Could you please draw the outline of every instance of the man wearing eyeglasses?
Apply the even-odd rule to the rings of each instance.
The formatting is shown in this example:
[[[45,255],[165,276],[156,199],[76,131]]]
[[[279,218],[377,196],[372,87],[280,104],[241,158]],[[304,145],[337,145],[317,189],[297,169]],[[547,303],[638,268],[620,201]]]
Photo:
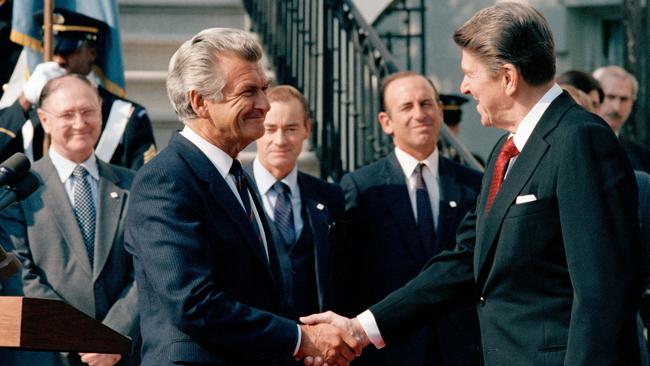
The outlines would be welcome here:
[[[101,131],[101,103],[97,89],[82,75],[69,74],[52,79],[44,85],[37,110],[44,129],[51,137],[51,145],[46,156],[34,164],[33,171],[43,183],[38,191],[22,202],[14,204],[0,213],[0,242],[13,244],[23,264],[22,280],[24,296],[62,300],[120,333],[136,339],[138,334],[138,314],[131,256],[125,252],[123,244],[123,228],[127,199],[133,176],[133,171],[106,163],[96,157],[94,147]],[[136,364],[136,360],[119,355],[71,352],[65,353],[14,354],[20,361],[8,362],[15,365],[28,359],[28,364],[51,365],[83,365],[112,366],[122,359],[122,364]]]

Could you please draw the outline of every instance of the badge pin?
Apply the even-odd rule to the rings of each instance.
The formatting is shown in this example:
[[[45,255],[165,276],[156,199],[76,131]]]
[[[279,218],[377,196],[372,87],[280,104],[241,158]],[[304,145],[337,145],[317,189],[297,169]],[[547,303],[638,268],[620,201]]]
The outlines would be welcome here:
[[[450,207],[453,208],[457,207],[457,203],[454,201],[450,201],[449,204]]]
[[[110,195],[111,198],[118,198],[118,196],[119,196],[117,192],[111,192]]]
[[[320,203],[319,202],[316,206],[317,209],[319,210],[323,210],[325,208],[324,204]]]

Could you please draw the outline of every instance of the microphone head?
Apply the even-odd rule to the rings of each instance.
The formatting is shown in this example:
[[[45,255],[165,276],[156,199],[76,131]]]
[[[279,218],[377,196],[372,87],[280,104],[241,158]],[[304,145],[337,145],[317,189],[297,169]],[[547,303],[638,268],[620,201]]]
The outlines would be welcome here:
[[[4,170],[4,172],[0,172],[7,176],[8,180],[5,184],[10,184],[19,180],[23,177],[30,168],[31,164],[28,158],[21,152],[17,152],[0,164],[0,170]]]
[[[14,191],[18,200],[22,200],[26,198],[31,194],[38,189],[41,183],[37,177],[31,172],[27,171],[22,179],[17,182],[13,188]]]

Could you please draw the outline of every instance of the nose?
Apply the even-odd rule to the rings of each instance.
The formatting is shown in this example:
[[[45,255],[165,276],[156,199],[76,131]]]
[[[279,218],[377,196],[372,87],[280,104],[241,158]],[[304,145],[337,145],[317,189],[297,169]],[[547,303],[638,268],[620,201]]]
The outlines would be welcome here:
[[[413,109],[413,114],[414,112],[413,118],[419,121],[423,121],[427,116],[424,111],[424,108],[419,104],[415,104],[414,108]]]
[[[265,93],[263,92],[259,92],[255,101],[255,108],[262,111],[266,114],[270,109],[270,104],[268,99]]]
[[[461,82],[460,86],[460,90],[462,94],[470,94],[470,91],[466,76],[464,76]]]
[[[274,133],[273,138],[273,143],[278,146],[280,146],[284,145],[287,141],[284,130],[282,128],[278,128]]]

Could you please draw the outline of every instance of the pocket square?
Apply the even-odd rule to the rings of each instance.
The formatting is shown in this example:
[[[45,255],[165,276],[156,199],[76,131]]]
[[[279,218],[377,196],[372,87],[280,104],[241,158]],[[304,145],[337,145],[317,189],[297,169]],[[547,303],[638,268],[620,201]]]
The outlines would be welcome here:
[[[527,194],[529,195],[524,195],[516,197],[516,204],[521,204],[534,201],[537,200],[536,196],[533,194]]]

